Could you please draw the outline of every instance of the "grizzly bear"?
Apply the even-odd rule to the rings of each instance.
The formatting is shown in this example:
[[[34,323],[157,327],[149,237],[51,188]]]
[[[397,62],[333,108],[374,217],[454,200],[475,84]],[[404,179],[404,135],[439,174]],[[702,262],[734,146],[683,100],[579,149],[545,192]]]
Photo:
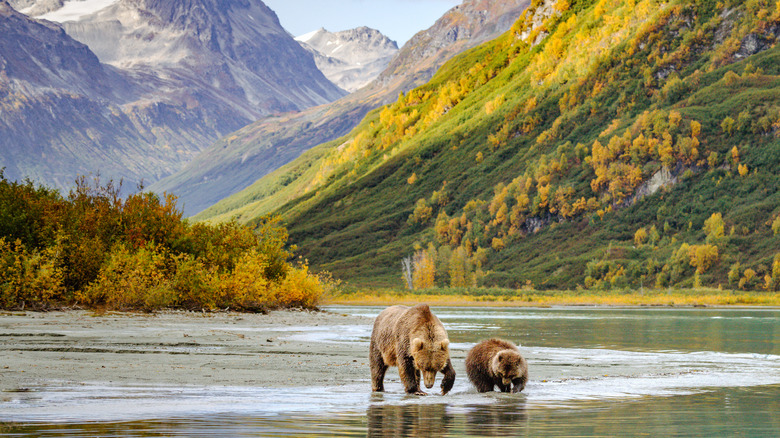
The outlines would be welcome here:
[[[454,383],[455,373],[449,357],[449,342],[445,328],[438,318],[433,314],[427,304],[419,304],[411,308],[398,305],[387,308],[378,315],[374,324],[370,344],[370,365],[373,391],[379,392],[384,391],[383,379],[389,366],[398,366],[400,378],[407,394],[428,395],[420,389],[420,372],[422,374],[425,385],[429,389],[433,387],[437,371],[444,373],[441,387],[443,395],[450,391]]]
[[[501,392],[519,392],[523,390],[528,379],[527,363],[520,353],[518,348],[512,342],[494,338],[480,342],[469,351],[466,358],[466,370],[470,380],[479,392],[485,392],[492,391],[497,385]]]

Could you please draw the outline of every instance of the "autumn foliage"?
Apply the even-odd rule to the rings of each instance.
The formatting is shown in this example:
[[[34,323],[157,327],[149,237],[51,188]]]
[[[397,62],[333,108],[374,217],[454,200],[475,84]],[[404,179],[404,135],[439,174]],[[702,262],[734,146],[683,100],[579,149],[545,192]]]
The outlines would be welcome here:
[[[7,181],[0,171],[0,308],[11,309],[27,308],[42,309],[69,306],[130,310],[151,310],[163,308],[261,310],[278,307],[314,307],[322,293],[334,284],[330,280],[310,273],[305,263],[289,263],[293,255],[287,245],[287,232],[280,224],[278,217],[265,217],[254,230],[234,222],[215,225],[188,223],[177,208],[175,196],[142,192],[120,197],[120,188],[110,182],[104,185],[81,178],[67,197],[44,187],[38,187],[29,181],[22,183]]]

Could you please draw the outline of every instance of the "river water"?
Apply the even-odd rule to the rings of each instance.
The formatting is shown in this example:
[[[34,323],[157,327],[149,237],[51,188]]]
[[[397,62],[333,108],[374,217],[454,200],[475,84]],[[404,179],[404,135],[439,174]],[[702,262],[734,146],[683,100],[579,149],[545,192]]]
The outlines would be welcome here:
[[[278,388],[235,387],[181,388],[113,387],[94,385],[52,388],[36,395],[35,404],[46,407],[45,415],[24,407],[13,411],[21,414],[0,424],[0,436],[306,436],[448,437],[453,436],[753,436],[757,437],[780,436],[780,309],[558,308],[437,308],[432,309],[447,327],[458,378],[452,392],[446,396],[405,396],[393,368],[388,372],[387,393],[371,394],[367,371],[365,380],[334,387]],[[522,394],[476,393],[466,378],[462,362],[467,350],[481,339],[499,337],[515,341],[528,361],[530,380]],[[364,343],[367,349],[371,326],[298,327],[287,336],[322,343]],[[382,307],[332,306],[327,311],[375,317]],[[101,409],[89,409],[99,402]]]

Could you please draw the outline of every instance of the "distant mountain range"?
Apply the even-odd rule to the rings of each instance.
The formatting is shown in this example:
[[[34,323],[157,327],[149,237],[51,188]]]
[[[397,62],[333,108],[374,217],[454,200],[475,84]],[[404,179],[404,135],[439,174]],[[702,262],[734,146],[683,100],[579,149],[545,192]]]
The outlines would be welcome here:
[[[187,216],[201,211],[223,199],[248,187],[260,178],[299,156],[302,152],[346,134],[371,110],[396,99],[399,93],[407,91],[426,82],[442,64],[458,53],[496,37],[507,30],[529,4],[529,0],[466,0],[463,4],[451,9],[430,28],[415,35],[394,57],[387,68],[369,85],[335,102],[298,112],[272,116],[260,120],[224,137],[203,152],[181,170],[149,187],[155,191],[176,193]],[[226,199],[200,217],[212,217],[226,211],[233,211],[239,204],[249,209],[253,207],[242,199]],[[250,198],[262,196],[254,189],[249,189],[243,196]],[[326,32],[318,32],[326,46],[331,37]],[[316,38],[316,33],[305,38],[310,41]],[[382,38],[372,37],[373,42]],[[369,34],[368,30],[357,33]]]
[[[260,1],[234,0],[116,0],[58,1],[0,0],[0,165],[8,178],[25,178],[66,190],[78,174],[100,173],[105,178],[124,179],[128,187],[140,181],[154,182],[178,169],[216,139],[266,115],[324,104],[346,94],[323,76],[308,53],[281,27],[275,14]]]
[[[353,92],[373,81],[387,66],[398,51],[397,44],[376,30],[364,26],[354,29],[332,33],[323,28],[295,38],[301,45],[311,51],[318,67],[328,79],[349,92]]]

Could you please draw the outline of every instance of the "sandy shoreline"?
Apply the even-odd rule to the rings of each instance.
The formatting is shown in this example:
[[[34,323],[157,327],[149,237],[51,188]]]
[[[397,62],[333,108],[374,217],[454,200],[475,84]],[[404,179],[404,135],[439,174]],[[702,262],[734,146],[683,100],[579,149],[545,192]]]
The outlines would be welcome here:
[[[10,394],[31,387],[63,384],[102,383],[114,385],[229,386],[269,387],[338,385],[344,382],[369,382],[368,351],[366,342],[313,342],[295,334],[315,330],[325,334],[332,327],[370,326],[372,319],[325,312],[277,311],[267,314],[166,312],[153,314],[113,313],[98,315],[88,311],[0,313],[0,391],[0,402]]]

